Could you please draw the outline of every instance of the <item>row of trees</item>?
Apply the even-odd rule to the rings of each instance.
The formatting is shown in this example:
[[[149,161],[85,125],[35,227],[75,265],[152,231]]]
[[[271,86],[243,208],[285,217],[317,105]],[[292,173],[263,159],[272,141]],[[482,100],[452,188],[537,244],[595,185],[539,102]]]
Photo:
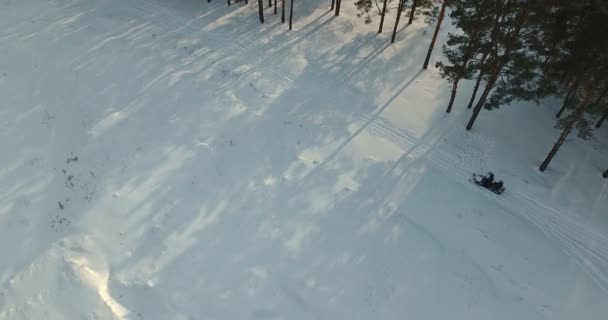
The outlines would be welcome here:
[[[516,101],[533,101],[537,103],[547,97],[558,97],[562,102],[556,126],[561,129],[561,134],[539,167],[544,172],[560,148],[574,132],[583,139],[590,138],[594,129],[602,125],[608,114],[608,35],[608,8],[605,2],[597,0],[566,1],[562,0],[450,0],[450,18],[460,32],[450,33],[443,49],[447,62],[436,63],[443,77],[447,78],[453,87],[446,111],[452,110],[459,82],[464,79],[476,79],[468,106],[474,110],[466,127],[470,131],[482,109],[492,110]],[[476,101],[477,92],[483,84],[483,90]]]
[[[292,30],[293,26],[293,16],[294,0],[272,0],[268,0],[268,8],[274,8],[273,12],[277,15],[278,9],[278,2],[280,1],[281,5],[281,22],[284,23],[286,22],[286,6],[285,2],[290,1],[289,20],[289,30]],[[264,0],[257,0],[258,4],[259,12],[259,18],[261,23],[265,23],[264,14]],[[234,3],[239,3],[244,2],[244,4],[249,4],[249,0],[235,0]],[[231,6],[232,3],[231,0],[227,0],[227,5]],[[208,4],[212,0],[207,0]]]
[[[374,16],[380,16],[380,21],[378,33],[382,33],[384,25],[385,16],[392,11],[396,10],[396,15],[392,33],[391,42],[394,43],[401,18],[401,16],[407,13],[408,25],[412,24],[416,17],[423,16],[426,22],[430,23],[438,18],[439,7],[437,1],[431,0],[356,0],[354,3],[359,12],[358,16],[363,19],[366,24],[372,23]],[[339,8],[336,8],[336,15],[339,15]],[[332,9],[335,0],[332,0]]]
[[[591,138],[594,128],[600,128],[608,116],[608,4],[603,0],[430,0],[357,0],[355,4],[365,23],[371,23],[373,17],[380,16],[379,32],[383,32],[384,16],[391,10],[397,10],[391,41],[394,42],[401,16],[407,14],[409,25],[418,16],[424,16],[427,23],[436,22],[435,30],[423,66],[426,70],[447,7],[452,22],[458,32],[450,33],[443,49],[446,62],[436,63],[442,76],[450,82],[452,89],[446,112],[451,112],[462,80],[475,80],[467,107],[473,111],[465,129],[471,130],[482,110],[492,110],[516,101],[533,101],[537,103],[548,97],[558,97],[563,103],[558,113],[556,127],[561,129],[561,134],[539,167],[539,171],[545,171],[561,147],[572,133],[583,139]],[[608,169],[602,176],[608,177]]]
[[[467,107],[473,110],[465,130],[471,130],[482,110],[493,110],[516,101],[532,101],[537,103],[548,97],[558,97],[562,102],[556,125],[562,132],[538,169],[544,172],[561,147],[573,133],[584,139],[591,138],[594,129],[602,126],[608,116],[608,4],[604,0],[355,0],[354,3],[365,23],[371,23],[374,17],[380,17],[378,32],[382,32],[386,15],[392,11],[396,11],[391,42],[395,40],[401,16],[405,14],[409,25],[418,17],[423,17],[426,23],[437,23],[422,68],[427,68],[445,13],[449,11],[449,17],[457,32],[449,33],[447,42],[443,46],[445,61],[436,64],[442,76],[450,82],[452,89],[446,112],[452,112],[461,80],[475,80]],[[342,0],[331,0],[330,7],[337,17],[340,13]],[[264,22],[264,0],[258,0],[260,22]],[[293,11],[293,0],[291,0],[290,13],[290,30]],[[281,0],[283,23],[285,8],[285,0]],[[274,0],[274,12],[277,13],[277,0]],[[272,8],[273,0],[268,0],[268,6]],[[608,169],[602,176],[608,177]]]

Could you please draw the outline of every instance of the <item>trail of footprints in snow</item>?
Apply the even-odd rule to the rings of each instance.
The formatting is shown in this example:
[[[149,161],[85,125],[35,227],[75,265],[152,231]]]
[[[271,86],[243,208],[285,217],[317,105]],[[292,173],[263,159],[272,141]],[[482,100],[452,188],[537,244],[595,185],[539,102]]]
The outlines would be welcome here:
[[[68,194],[57,201],[57,210],[61,212],[53,216],[50,222],[50,226],[54,231],[59,231],[63,228],[67,228],[71,223],[70,219],[63,212],[67,210],[75,197],[81,197],[84,201],[89,202],[92,200],[97,190],[97,176],[91,171],[84,170],[75,164],[79,162],[79,157],[71,153],[66,159],[66,164],[65,168],[61,170],[65,192]]]

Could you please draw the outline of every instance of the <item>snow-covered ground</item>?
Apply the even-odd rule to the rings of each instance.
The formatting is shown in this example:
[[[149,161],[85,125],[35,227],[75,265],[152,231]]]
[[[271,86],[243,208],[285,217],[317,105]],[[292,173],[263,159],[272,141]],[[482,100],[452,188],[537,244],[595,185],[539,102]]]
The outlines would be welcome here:
[[[338,19],[326,10],[330,0],[296,0],[294,31],[289,32],[267,8],[267,24],[258,24],[256,4],[226,6],[224,1],[184,0],[1,0],[0,11],[0,319],[480,319],[605,319],[608,312],[608,184],[599,176],[608,164],[608,133],[604,127],[592,142],[574,141],[565,146],[544,175],[536,169],[557,136],[550,101],[541,106],[522,104],[482,113],[473,131],[465,132],[467,89],[462,91],[452,115],[443,113],[450,89],[435,70],[420,71],[432,29],[421,22],[401,29],[396,45],[389,45],[391,21],[382,35],[356,18],[353,4],[346,1]],[[491,170],[506,182],[507,192],[498,197],[466,182],[471,173]],[[442,56],[438,45],[431,64]]]

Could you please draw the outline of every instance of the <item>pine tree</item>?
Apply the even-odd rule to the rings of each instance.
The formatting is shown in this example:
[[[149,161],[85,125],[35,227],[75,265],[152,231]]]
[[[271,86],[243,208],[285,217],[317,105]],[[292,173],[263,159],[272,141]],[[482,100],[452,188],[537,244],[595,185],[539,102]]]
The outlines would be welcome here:
[[[373,17],[380,16],[381,21],[380,22],[379,33],[382,32],[385,17],[386,13],[390,12],[390,6],[393,2],[393,0],[355,0],[354,4],[358,10],[357,17],[362,18],[367,25],[373,21]],[[400,2],[402,0],[397,0]]]
[[[391,40],[391,43],[394,43],[396,38],[396,35],[401,15],[402,14],[405,2],[405,0],[399,0],[398,8],[397,13],[396,20],[395,22]]]
[[[471,67],[472,70],[477,70],[478,75],[477,76],[473,91],[469,102],[467,106],[467,109],[471,109],[474,103],[476,96],[477,93],[482,80],[485,75],[486,66],[485,62],[489,55],[490,51],[491,50],[487,49],[485,51],[484,49],[481,59],[475,64],[476,65]]]
[[[293,10],[294,4],[294,0],[291,0],[290,9],[289,26],[289,30],[292,30],[293,16]]]
[[[494,19],[489,13],[492,7],[492,0],[451,0],[450,5],[452,9],[450,15],[453,24],[463,32],[458,34],[448,33],[448,40],[444,46],[443,51],[450,64],[447,65],[440,61],[435,65],[440,69],[442,77],[447,78],[452,84],[452,91],[446,112],[450,112],[452,108],[458,88],[459,81],[463,79],[469,79],[473,77],[476,71],[479,71],[472,96],[468,107],[471,107],[484,74],[482,68],[489,53],[488,46],[483,44],[482,40],[492,28]],[[477,61],[478,56],[481,56],[481,60]]]
[[[410,25],[412,24],[414,17],[417,6],[420,1],[421,0],[412,0],[412,4],[410,9],[410,13],[408,23]]]
[[[383,6],[381,14],[381,19],[380,21],[378,33],[382,33],[385,16],[387,8],[387,4],[388,0],[384,0],[383,2]]]
[[[598,122],[596,123],[595,128],[600,128],[605,121],[608,116],[608,108],[606,108],[600,118]]]
[[[558,125],[562,130],[562,131],[558,139],[555,143],[543,162],[541,164],[539,168],[540,172],[544,172],[552,160],[575,127],[584,117],[585,109],[592,95],[589,91],[586,91],[582,100],[578,105],[575,111],[568,117],[559,122]]]
[[[341,4],[341,0],[336,0],[335,15],[335,16],[339,16],[340,12]]]
[[[261,23],[263,24],[264,22],[264,16],[263,9],[264,11],[263,4],[263,0],[258,0],[259,12],[259,18]]]
[[[281,0],[281,21],[284,25],[286,17],[285,16],[285,0]]]
[[[578,81],[573,81],[566,95],[562,104],[562,106],[556,115],[556,118],[560,118],[564,112],[571,102],[570,98],[572,95],[576,90],[578,85]]]
[[[494,48],[490,54],[489,61],[486,66],[487,74],[486,86],[483,91],[478,102],[473,110],[473,113],[466,127],[467,131],[471,129],[481,110],[485,105],[490,93],[503,73],[507,65],[512,62],[513,57],[517,50],[520,50],[523,44],[520,41],[521,33],[531,13],[531,6],[530,2],[524,1],[511,1],[507,0],[505,4],[499,0],[499,4],[496,8],[496,13],[501,16],[498,27],[494,28],[490,39],[491,47]],[[493,99],[497,101],[500,99]]]
[[[449,0],[443,0],[436,26],[426,57],[423,65],[423,69],[427,69],[430,59],[436,40],[439,31],[443,20],[445,11],[448,1]]]
[[[593,126],[584,113],[598,113],[602,111],[608,83],[608,39],[604,36],[608,31],[608,13],[598,10],[596,1],[591,0],[587,2],[577,2],[574,6],[582,5],[583,10],[578,12],[586,16],[575,27],[571,37],[560,50],[560,54],[552,58],[552,62],[548,64],[544,76],[544,81],[549,83],[554,82],[553,90],[559,90],[573,83],[577,84],[569,88],[571,92],[566,103],[566,110],[570,104],[575,106],[573,111],[567,116],[559,120],[557,126],[562,129],[561,135],[539,168],[541,172],[545,170],[570,133],[576,128],[578,136],[582,138],[591,137]],[[568,74],[568,78],[559,75],[564,73]]]
[[[592,102],[591,107],[590,113],[596,116],[599,116],[599,120],[596,123],[594,127],[599,129],[608,116],[608,79],[602,83],[604,88],[598,95],[596,99]]]
[[[410,6],[408,25],[411,25],[416,15],[420,14],[428,18],[436,15],[436,9],[435,2],[437,1],[431,0],[412,0],[412,4]],[[429,22],[431,21],[426,21]]]

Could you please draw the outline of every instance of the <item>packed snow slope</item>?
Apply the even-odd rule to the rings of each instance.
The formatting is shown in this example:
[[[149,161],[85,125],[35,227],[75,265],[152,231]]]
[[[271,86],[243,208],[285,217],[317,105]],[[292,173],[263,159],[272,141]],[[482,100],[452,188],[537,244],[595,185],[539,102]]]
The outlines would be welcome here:
[[[463,108],[471,84],[464,86],[451,116],[443,113],[450,89],[434,69],[420,70],[433,29],[420,21],[401,29],[395,46],[389,44],[390,33],[376,34],[375,25],[363,25],[347,0],[340,18],[328,13],[329,0],[296,0],[294,31],[290,31],[266,8],[267,24],[259,25],[256,4],[226,6],[224,1],[184,0],[1,0],[0,11],[0,319],[290,319],[469,319],[606,319],[608,312],[608,185],[599,175],[608,163],[608,135],[604,127],[591,142],[574,140],[564,146],[545,175],[535,169],[557,137],[551,100],[540,106],[521,104],[483,112],[471,133],[463,129],[469,113]],[[507,192],[498,197],[468,183],[470,174],[489,170],[505,181]],[[448,26],[442,30],[431,64],[439,60]]]

